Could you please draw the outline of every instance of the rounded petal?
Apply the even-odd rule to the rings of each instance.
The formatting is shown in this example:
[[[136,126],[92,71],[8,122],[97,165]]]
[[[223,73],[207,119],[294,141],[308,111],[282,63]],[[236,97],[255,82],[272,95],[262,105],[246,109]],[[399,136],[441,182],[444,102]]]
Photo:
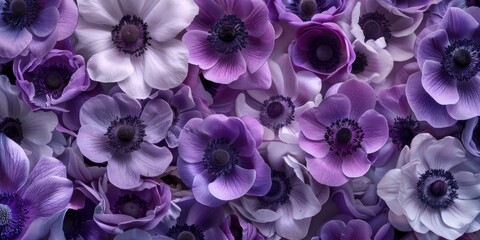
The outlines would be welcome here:
[[[321,203],[317,198],[309,185],[305,184],[298,180],[297,179],[297,184],[292,184],[292,191],[290,195],[290,200],[292,205],[292,209],[293,219],[298,220],[315,216],[316,214],[320,212],[321,207]]]
[[[342,172],[348,177],[358,177],[362,176],[367,173],[367,172],[370,168],[371,164],[372,163],[368,160],[367,155],[363,150],[359,149],[358,149],[351,155],[349,155],[341,159],[342,163]]]
[[[34,182],[24,191],[23,195],[23,199],[29,202],[29,216],[42,217],[50,216],[55,213],[66,208],[69,202],[73,192],[73,184],[70,180],[56,176],[50,176],[42,179],[38,179]]]
[[[12,59],[20,54],[24,50],[26,49],[31,42],[33,37],[32,34],[25,29],[18,31],[11,30],[9,26],[4,26],[0,25],[0,57],[10,59]]]
[[[105,95],[98,95],[85,102],[82,106],[80,110],[80,122],[82,126],[89,125],[98,129],[104,129],[106,133],[106,131],[112,121],[120,115],[120,111],[117,103],[112,97]]]
[[[144,79],[144,63],[143,59],[135,59],[135,61],[133,64],[134,70],[132,74],[125,79],[118,82],[118,85],[122,91],[123,91],[131,97],[139,99],[144,99],[151,95],[152,87],[147,84]]]
[[[111,159],[113,154],[113,150],[108,144],[108,138],[105,133],[99,132],[97,128],[90,126],[82,126],[79,130],[77,138],[77,143],[80,150],[83,155],[89,159],[94,162],[100,163],[105,162]]]
[[[319,123],[324,126],[330,126],[333,122],[352,116],[351,111],[359,111],[353,109],[351,101],[348,97],[342,94],[336,94],[326,98],[316,109],[315,114],[316,119]],[[360,114],[358,117],[362,116]]]
[[[57,25],[57,23],[59,19],[59,12],[57,8],[55,7],[49,7],[40,11],[36,19],[31,26],[31,29],[32,33],[39,37],[45,37],[52,33],[55,29]]]
[[[185,33],[182,39],[183,43],[185,44],[188,49],[189,53],[189,62],[193,64],[197,65],[202,69],[209,69],[215,65],[219,60],[219,54],[215,52],[215,50],[210,45],[207,39],[209,33],[207,32],[196,30],[192,30]]]
[[[119,188],[124,189],[131,189],[140,186],[142,182],[141,183],[140,175],[137,171],[133,166],[138,163],[133,162],[132,156],[128,154],[115,154],[109,161],[107,167],[107,173],[108,179],[111,183]]]
[[[459,100],[459,94],[457,88],[457,82],[454,78],[449,76],[445,74],[440,63],[428,60],[424,64],[422,70],[422,85],[427,93],[436,101],[440,104],[444,105],[449,104],[456,104]]]
[[[58,122],[57,116],[51,112],[43,112],[39,111],[37,112],[29,112],[22,120],[21,118],[22,124],[22,129],[24,138],[29,140],[34,143],[42,145],[46,144],[50,142],[52,138],[52,133],[57,126]]]
[[[418,48],[417,54],[417,58],[421,69],[423,67],[423,63],[427,60],[431,60],[437,62],[441,62],[443,58],[443,53],[445,49],[449,44],[448,36],[445,30],[440,29],[428,35],[420,41]]]
[[[150,177],[155,177],[163,174],[173,159],[171,152],[165,147],[159,147],[155,145],[148,143],[143,143],[140,149],[136,151],[132,152],[132,163],[131,168],[135,169],[136,172],[143,176]]]
[[[179,138],[178,152],[180,157],[185,161],[189,163],[197,163],[202,161],[205,149],[210,139],[206,136],[197,131],[193,130],[197,128],[202,122],[202,120],[198,118],[193,118],[184,126],[184,130],[181,131]]]
[[[450,105],[446,107],[449,114],[455,119],[462,120],[466,120],[480,115],[480,105],[476,103],[480,102],[480,76],[478,75],[468,81],[464,82],[458,82],[457,86],[459,95],[459,100],[456,104]]]
[[[465,38],[470,37],[469,35],[474,32],[479,27],[479,23],[475,19],[475,18],[466,12],[462,9],[458,8],[448,8],[448,9],[440,23],[440,27],[444,29],[447,33],[451,41],[460,40]]]
[[[14,192],[22,186],[27,180],[28,175],[29,171],[29,161],[25,153],[21,147],[13,141],[8,138],[3,134],[0,134],[0,192]]]
[[[389,136],[389,130],[387,121],[385,117],[374,110],[369,110],[363,114],[360,118],[358,122],[363,131],[364,135],[364,139],[363,139],[362,143],[367,153],[372,153],[378,151],[386,142]]]
[[[241,75],[245,73],[247,69],[246,66],[246,61],[240,53],[236,53],[229,55],[219,55],[219,61],[213,67],[209,69],[204,71],[205,78],[217,83],[226,84],[230,83],[238,79]]]
[[[210,193],[209,188],[209,184],[215,179],[208,172],[208,170],[204,170],[203,172],[196,176],[195,177],[192,186],[192,191],[195,198],[198,202],[204,205],[212,207],[216,207],[221,205],[225,203],[225,201],[220,200],[216,198]]]
[[[329,153],[323,158],[311,158],[307,157],[306,160],[307,164],[307,168],[317,182],[330,186],[339,186],[344,184],[344,183],[348,182],[349,178],[344,175],[342,171],[342,161],[333,153]]]
[[[159,99],[155,99],[149,101],[145,106],[142,113],[140,118],[143,120],[146,126],[145,131],[147,135],[143,138],[147,141],[151,143],[157,143],[164,139],[170,126],[171,126],[173,119],[173,113],[168,103],[163,100]]]
[[[379,182],[377,186],[377,192],[378,196],[382,198],[388,206],[390,210],[394,212],[395,214],[399,215],[403,214],[402,207],[398,201],[397,197],[399,193],[402,180],[401,169],[392,169],[384,175],[384,176]]]
[[[88,60],[87,65],[87,69],[88,73],[92,80],[104,83],[117,82],[121,81],[132,75],[134,72],[134,68],[131,61],[129,56],[125,54],[114,48],[111,48],[104,51],[98,53],[94,55]]]
[[[349,80],[341,85],[338,89],[338,93],[346,95],[350,101],[351,105],[351,110],[350,115],[353,119],[357,119],[366,111],[375,107],[376,99],[375,93],[372,87],[363,81],[355,80]],[[333,107],[336,108],[335,104]]]
[[[117,1],[90,0],[77,0],[78,8],[81,17],[85,20],[95,24],[113,26],[117,25],[122,17],[123,17],[123,13]]]
[[[231,173],[222,175],[216,179],[208,185],[208,189],[213,196],[221,200],[227,201],[239,198],[247,193],[247,192],[252,186],[255,180],[256,175],[255,170],[251,169],[246,169],[239,166],[236,166]]]
[[[191,188],[193,184],[194,178],[205,170],[205,167],[202,162],[196,163],[188,163],[184,161],[180,156],[177,160],[177,170],[181,179],[185,184],[187,186]]]
[[[265,64],[268,58],[273,51],[275,34],[272,24],[268,24],[263,35],[257,37],[249,36],[247,42],[247,47],[242,50],[242,54],[245,59],[247,66],[248,72],[254,72],[258,70],[261,66]]]

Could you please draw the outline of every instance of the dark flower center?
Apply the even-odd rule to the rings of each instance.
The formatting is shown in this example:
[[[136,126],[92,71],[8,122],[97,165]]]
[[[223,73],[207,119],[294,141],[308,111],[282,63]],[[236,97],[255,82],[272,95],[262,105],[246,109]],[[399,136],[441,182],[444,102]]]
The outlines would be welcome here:
[[[213,97],[217,94],[218,89],[220,85],[220,84],[210,81],[204,77],[204,76],[201,72],[199,75],[201,83],[205,90],[206,91]]]
[[[309,50],[307,54],[307,58],[312,66],[320,71],[325,72],[331,72],[335,70],[339,64],[341,59],[342,54],[340,51],[340,45],[336,39],[332,37],[328,36],[319,36],[310,42]]]
[[[74,72],[72,68],[63,65],[57,64],[58,65],[45,66],[41,66],[32,72],[29,77],[29,81],[32,82],[35,87],[35,95],[43,97],[48,96],[54,99],[57,99],[61,97],[64,89],[68,84]]]
[[[480,7],[480,0],[465,0],[465,3],[466,7],[471,7],[473,6]]]
[[[203,240],[205,239],[203,231],[197,226],[195,224],[191,225],[183,224],[177,224],[170,228],[167,233],[167,236],[176,240]]]
[[[246,47],[248,35],[244,22],[234,15],[226,15],[222,18],[217,20],[211,27],[209,31],[209,35],[207,39],[210,45],[214,48],[216,52],[227,55],[234,53]]]
[[[355,60],[352,65],[352,71],[350,71],[354,74],[358,74],[363,72],[368,65],[367,57],[365,54],[355,51],[356,56]]]
[[[472,139],[475,144],[478,150],[479,148],[480,150],[480,120],[475,127],[473,131]]]
[[[229,140],[225,138],[211,140],[205,149],[203,159],[203,164],[206,169],[208,169],[209,173],[213,174],[217,176],[228,174],[232,172],[238,161],[238,153],[234,146],[231,145]]]
[[[364,137],[364,134],[362,129],[359,125],[357,121],[349,118],[343,118],[345,119],[338,120],[334,122],[327,128],[324,136],[325,140],[330,146],[330,151],[334,152],[338,156],[344,157],[353,153],[360,147]]]
[[[7,137],[14,141],[18,144],[20,144],[23,139],[23,133],[22,126],[21,122],[17,119],[12,118],[8,117],[5,117],[0,124],[0,132],[4,133]]]
[[[80,236],[81,230],[85,227],[83,223],[87,220],[86,218],[81,215],[79,210],[75,210],[69,209],[66,213],[64,219],[63,226],[63,230],[65,234],[65,238],[70,240],[71,239],[76,239]]]
[[[386,19],[384,15],[377,12],[370,12],[372,13],[367,13],[361,16],[359,20],[359,25],[363,31],[365,37],[365,41],[372,39],[372,40],[376,40],[384,36],[386,43],[391,37],[390,22]]]
[[[283,0],[284,4],[285,4],[286,10],[291,12],[298,16],[302,21],[307,21],[311,20],[312,16],[318,13],[323,12],[327,10],[331,7],[336,6],[333,4],[338,4],[334,1],[316,0]]]
[[[145,217],[146,213],[148,210],[148,204],[146,201],[139,197],[135,194],[127,194],[118,198],[112,208],[112,212],[114,213],[127,215],[137,219],[143,217]]]
[[[147,46],[150,45],[149,41],[151,38],[149,35],[147,23],[144,23],[142,19],[134,15],[125,15],[120,21],[118,25],[114,26],[112,32],[112,40],[114,44],[119,51],[130,55],[137,56],[141,56],[147,50]]]
[[[6,193],[2,193],[0,196],[0,239],[15,239],[22,231],[25,226],[27,219],[27,211],[22,199],[16,194]]]
[[[390,130],[390,137],[392,138],[392,142],[397,145],[400,150],[405,146],[410,145],[410,144],[414,137],[422,131],[419,122],[412,118],[412,115],[405,118],[397,117],[394,120],[394,124]]]
[[[289,200],[289,196],[291,192],[292,188],[291,186],[290,179],[286,176],[285,172],[281,171],[272,170],[271,175],[272,179],[272,183],[271,187],[269,191],[266,195],[259,198],[259,200],[263,207],[276,207],[285,204]]]
[[[8,25],[15,29],[22,29],[31,26],[36,18],[40,10],[40,6],[36,0],[5,0],[5,2],[2,11],[2,20]]]
[[[290,97],[285,97],[281,95],[277,95],[271,97],[263,102],[263,104],[260,108],[260,112],[259,119],[261,124],[271,129],[277,130],[281,128],[290,124],[295,118],[294,114],[295,112],[295,106],[292,101]]]
[[[441,62],[443,70],[451,77],[458,81],[467,81],[476,75],[477,75],[480,70],[480,43],[474,41],[469,39],[464,39],[455,41],[445,48],[445,51]]]
[[[236,239],[242,239],[243,235],[243,229],[239,221],[239,218],[235,215],[231,215],[230,229],[229,227],[229,229],[232,234],[235,240]]]
[[[108,142],[110,146],[114,148],[116,151],[120,151],[125,153],[129,153],[139,149],[142,142],[143,142],[146,135],[145,130],[145,125],[142,120],[139,119],[139,117],[129,115],[129,116],[122,118],[117,118],[112,121],[105,134],[109,138]]]
[[[420,177],[417,183],[417,192],[419,200],[426,205],[433,209],[445,209],[449,207],[453,204],[455,199],[458,198],[457,190],[459,188],[452,174],[448,171],[441,169],[430,169],[423,173]]]

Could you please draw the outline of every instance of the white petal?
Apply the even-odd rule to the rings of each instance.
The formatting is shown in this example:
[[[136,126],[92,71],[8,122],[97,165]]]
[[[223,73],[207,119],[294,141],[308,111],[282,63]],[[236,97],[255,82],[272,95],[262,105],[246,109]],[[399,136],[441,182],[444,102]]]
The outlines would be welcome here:
[[[152,91],[151,87],[147,85],[143,78],[144,70],[144,61],[141,59],[135,59],[136,62],[133,63],[134,70],[132,74],[123,81],[118,82],[119,87],[126,93],[131,97],[139,99],[144,99],[148,97]]]
[[[130,76],[134,72],[134,68],[132,64],[129,56],[122,53],[117,50],[112,48],[98,53],[92,56],[87,63],[87,70],[92,80],[104,83],[114,82],[118,82],[123,80]]]

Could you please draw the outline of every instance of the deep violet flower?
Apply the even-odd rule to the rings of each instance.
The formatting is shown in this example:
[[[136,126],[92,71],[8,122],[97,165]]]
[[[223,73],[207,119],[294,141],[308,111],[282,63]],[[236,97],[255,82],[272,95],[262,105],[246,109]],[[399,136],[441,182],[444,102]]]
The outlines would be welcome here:
[[[339,220],[333,220],[329,221],[322,227],[320,232],[319,237],[312,238],[312,240],[326,239],[331,240],[339,239],[343,240],[364,239],[372,239],[372,229],[368,223],[362,220],[358,219],[353,219],[347,222]]]
[[[321,96],[320,92],[322,85],[321,80],[311,72],[303,71],[295,72],[291,63],[289,56],[285,54],[275,61],[269,60],[268,64],[272,72],[272,85],[270,89],[264,90],[248,90],[238,96],[236,103],[236,110],[237,116],[248,116],[256,118],[264,127],[264,141],[279,140],[288,143],[298,143],[299,128],[298,119],[305,110],[315,106],[315,101],[321,101]]]
[[[376,152],[385,144],[388,138],[388,126],[385,118],[373,109],[375,105],[375,95],[372,88],[364,82],[356,80],[350,80],[344,83],[331,87],[324,100],[318,107],[307,110],[300,118],[300,131],[299,146],[310,155],[306,157],[308,169],[314,178],[320,183],[332,186],[339,186],[347,182],[349,178],[362,176],[368,171],[372,163],[367,154]]]
[[[184,0],[180,1],[172,0],[153,1],[141,0],[134,1],[128,0],[78,0],[80,18],[75,34],[79,41],[75,48],[88,59],[87,66],[88,73],[93,80],[104,83],[117,82],[121,89],[131,97],[144,99],[150,95],[152,88],[166,90],[180,85],[187,75],[188,63],[188,51],[181,41],[175,38],[184,28],[188,26],[198,12],[198,8],[192,0]]]
[[[41,58],[47,53],[54,48],[54,45],[59,41],[68,38],[73,32],[77,23],[78,15],[77,7],[73,0],[0,0],[0,62],[5,62],[18,56],[30,53],[36,57]]]
[[[270,11],[274,11],[278,16],[278,20],[282,20],[290,22],[312,21],[334,21],[338,18],[344,13],[347,8],[347,0],[342,0],[276,0],[269,0],[268,4]]]
[[[397,168],[391,170],[379,181],[377,193],[387,204],[393,214],[397,216],[395,222],[390,218],[391,223],[409,226],[418,233],[426,233],[430,231],[439,236],[449,239],[456,239],[466,232],[473,232],[480,229],[480,225],[477,217],[480,212],[480,188],[478,187],[480,174],[478,168],[469,166],[469,159],[460,141],[450,136],[437,140],[428,133],[424,133],[416,136],[413,140],[410,148],[406,146],[398,159]]]
[[[478,32],[479,23],[478,14],[480,10],[474,11],[467,11],[457,8],[449,8],[441,22],[437,26],[437,30],[432,32],[420,40],[419,46],[417,52],[417,57],[422,75],[421,80],[422,85],[426,92],[439,104],[446,107],[446,109],[451,118],[458,120],[465,120],[480,115],[480,77],[480,36]],[[416,101],[410,104],[416,104]]]
[[[68,111],[64,103],[75,98],[79,93],[90,89],[90,79],[88,75],[83,57],[79,55],[75,55],[70,51],[66,50],[54,49],[43,58],[39,59],[31,54],[24,57],[19,57],[14,60],[14,72],[17,80],[17,85],[21,91],[24,100],[33,110],[44,109],[50,109],[62,111]]]
[[[265,64],[273,49],[274,45],[274,29],[268,18],[268,10],[266,4],[260,0],[244,0],[240,1],[236,0],[197,0],[195,1],[199,6],[200,10],[185,34],[182,39],[189,51],[189,62],[199,66],[203,71],[205,77],[211,81],[218,83],[225,84],[231,83],[239,79],[242,74],[252,74],[258,71]],[[265,81],[271,81],[267,78],[261,78]],[[270,82],[264,84],[267,88]]]
[[[40,158],[42,156],[52,156],[53,151],[51,147],[47,145],[52,139],[52,133],[57,125],[58,121],[56,115],[51,112],[44,112],[42,111],[32,112],[28,106],[18,97],[20,93],[17,87],[10,85],[8,79],[4,76],[0,74],[0,131],[17,143],[21,145],[24,149],[31,162],[30,167],[33,168],[35,164]]]
[[[290,44],[288,51],[291,57],[294,66],[310,71],[317,75],[324,81],[330,80],[335,81],[340,81],[350,73],[351,66],[355,59],[355,54],[352,45],[345,34],[337,24],[329,22],[324,23],[312,22],[308,22],[299,25],[296,31],[296,40]]]
[[[154,144],[159,142],[165,138],[168,128],[171,124],[173,117],[171,109],[164,100],[158,99],[150,101],[142,108],[139,102],[123,93],[116,93],[112,97],[105,95],[99,95],[85,102],[80,111],[80,121],[82,125],[78,134],[77,144],[83,155],[93,162],[99,163],[108,162],[107,169],[108,178],[115,186],[126,189],[137,187],[142,183],[140,176],[153,177],[158,176],[164,172],[172,160],[172,155],[166,147],[159,147]]]
[[[192,189],[195,199],[202,204],[209,206],[219,206],[230,200],[237,199],[246,194],[257,196],[266,195],[271,185],[271,171],[260,155],[257,149],[262,142],[263,128],[255,119],[245,117],[241,119],[234,117],[227,117],[223,115],[215,114],[202,119],[195,118],[188,122],[180,134],[178,150],[179,156],[177,161],[178,171],[183,182]]]
[[[30,163],[25,153],[21,147],[13,141],[7,138],[4,134],[0,134],[0,224],[0,239],[21,239],[28,230],[30,226],[37,226],[41,225],[42,217],[49,217],[56,213],[65,209],[70,200],[73,189],[73,185],[71,181],[66,178],[66,170],[64,165],[56,159],[51,157],[42,157],[30,172]]]

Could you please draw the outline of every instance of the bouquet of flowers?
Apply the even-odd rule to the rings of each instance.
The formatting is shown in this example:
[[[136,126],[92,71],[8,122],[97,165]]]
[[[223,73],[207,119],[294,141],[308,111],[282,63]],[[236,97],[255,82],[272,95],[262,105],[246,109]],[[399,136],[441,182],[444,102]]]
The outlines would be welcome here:
[[[306,239],[311,240],[480,239],[480,0],[106,0],[0,0],[0,240],[71,240],[217,240]]]

